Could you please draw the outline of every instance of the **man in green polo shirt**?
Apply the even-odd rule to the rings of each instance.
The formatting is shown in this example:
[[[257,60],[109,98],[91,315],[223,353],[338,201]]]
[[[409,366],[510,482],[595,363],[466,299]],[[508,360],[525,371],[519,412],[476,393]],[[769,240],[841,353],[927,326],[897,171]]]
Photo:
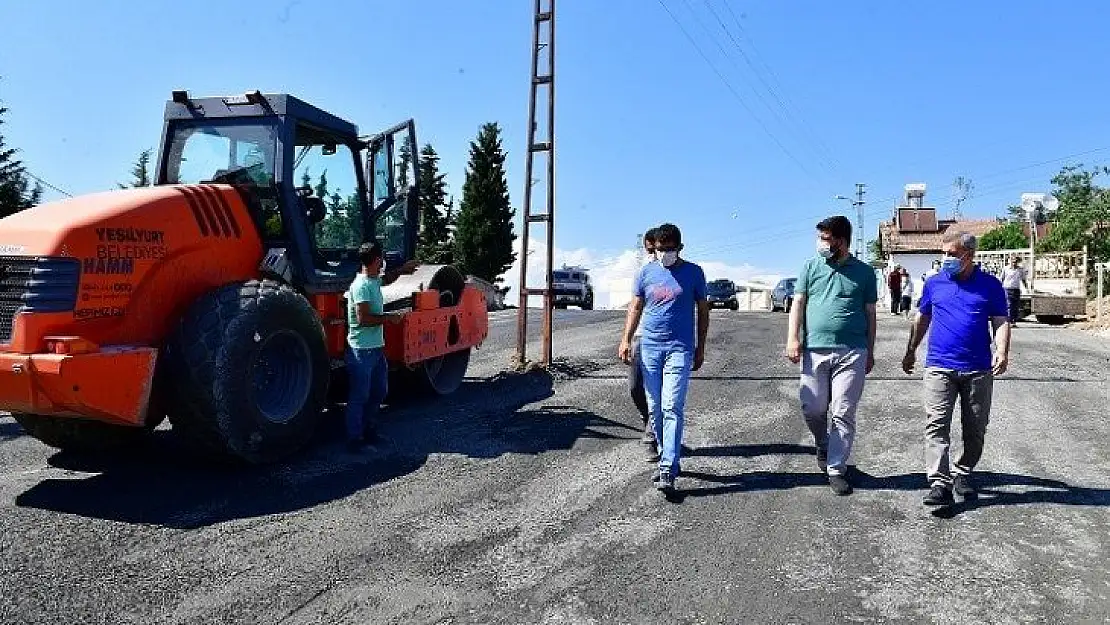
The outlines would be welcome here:
[[[848,495],[853,491],[846,472],[855,434],[855,411],[862,394],[865,377],[873,368],[876,331],[877,280],[872,267],[852,256],[849,250],[853,226],[845,216],[833,216],[817,224],[817,256],[806,261],[797,279],[787,338],[786,356],[793,364],[801,363],[800,397],[803,415],[814,437],[819,468],[828,475],[830,487],[838,495]]]
[[[347,292],[348,334],[345,357],[349,381],[349,396],[345,417],[348,448],[358,452],[381,441],[376,429],[378,410],[388,391],[389,365],[384,352],[384,323],[400,323],[403,317],[402,313],[385,313],[381,287],[391,284],[401,275],[411,275],[419,265],[412,260],[396,270],[384,272],[384,253],[380,243],[363,243],[359,250],[360,269]]]

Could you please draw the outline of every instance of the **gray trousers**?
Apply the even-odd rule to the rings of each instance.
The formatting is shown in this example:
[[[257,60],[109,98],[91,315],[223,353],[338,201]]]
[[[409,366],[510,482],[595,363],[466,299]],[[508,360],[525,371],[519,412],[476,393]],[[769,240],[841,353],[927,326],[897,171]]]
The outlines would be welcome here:
[[[855,433],[856,409],[862,395],[866,374],[866,365],[868,353],[867,349],[807,349],[802,352],[800,397],[803,415],[813,435],[819,454],[827,454],[827,471],[829,475],[844,475],[853,445]]]
[[[953,470],[957,475],[969,475],[981,458],[989,419],[993,389],[993,375],[991,371],[964,373],[935,368],[926,368],[924,375],[924,402],[927,415],[925,453],[927,476],[930,486],[951,486]],[[960,402],[963,443],[961,455],[950,469],[950,432],[952,418],[957,398]]]

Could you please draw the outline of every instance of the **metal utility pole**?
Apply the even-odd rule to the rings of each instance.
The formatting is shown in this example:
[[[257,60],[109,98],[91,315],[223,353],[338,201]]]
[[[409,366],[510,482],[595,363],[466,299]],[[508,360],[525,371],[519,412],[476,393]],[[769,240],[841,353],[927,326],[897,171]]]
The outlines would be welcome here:
[[[856,258],[863,258],[865,252],[864,211],[863,207],[865,203],[863,199],[865,192],[866,185],[863,183],[856,183],[856,199],[853,203],[857,210],[857,243]]]
[[[553,261],[554,249],[555,181],[554,160],[555,156],[554,125],[555,89],[555,0],[535,0],[533,30],[532,67],[530,85],[529,122],[522,229],[522,249],[520,257],[519,305],[517,319],[517,339],[516,362],[521,368],[527,364],[528,296],[543,295],[542,340],[542,352],[540,363],[545,366],[552,362]],[[531,227],[534,224],[546,224],[546,251],[544,287],[530,288],[527,281],[528,249]],[[546,194],[546,210],[534,213],[532,198],[535,155],[545,153],[547,157]],[[546,90],[546,135],[537,140],[536,132],[540,124],[537,118],[537,101],[540,92]],[[541,71],[541,58],[545,61],[546,71]]]

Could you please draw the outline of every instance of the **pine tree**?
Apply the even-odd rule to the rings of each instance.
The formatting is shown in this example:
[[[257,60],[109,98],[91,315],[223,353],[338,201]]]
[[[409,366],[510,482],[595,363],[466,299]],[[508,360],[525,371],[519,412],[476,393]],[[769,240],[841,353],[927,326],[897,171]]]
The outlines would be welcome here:
[[[470,144],[470,156],[455,236],[454,259],[465,273],[495,283],[515,260],[514,242],[517,237],[513,230],[514,209],[511,207],[504,164],[506,159],[500,140],[500,129],[497,123],[488,123],[483,125],[475,141]]]
[[[16,158],[17,150],[6,146],[2,132],[0,132],[0,218],[10,215],[40,203],[43,188],[37,183],[32,187],[22,163]],[[3,116],[9,109],[0,106],[0,124],[4,123]]]
[[[326,168],[321,175],[318,184],[314,187],[316,197],[323,199],[328,198],[329,194],[327,176],[327,171]]]
[[[151,178],[149,172],[149,167],[152,151],[151,149],[144,149],[139,155],[132,169],[132,182],[128,184],[118,184],[117,186],[121,189],[145,187],[151,185]]]
[[[450,210],[447,199],[445,175],[439,172],[439,156],[430,144],[426,144],[422,150],[419,164],[418,187],[418,200],[421,223],[416,254],[417,260],[431,264],[450,264],[452,259],[452,245],[449,218],[444,209]]]

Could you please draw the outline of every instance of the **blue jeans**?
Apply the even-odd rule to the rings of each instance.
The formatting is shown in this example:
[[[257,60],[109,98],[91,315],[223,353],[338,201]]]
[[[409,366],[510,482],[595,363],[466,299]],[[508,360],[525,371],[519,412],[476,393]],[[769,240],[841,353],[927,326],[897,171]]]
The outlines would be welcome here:
[[[346,409],[346,435],[348,441],[357,441],[362,439],[367,431],[375,427],[376,419],[380,406],[388,391],[388,364],[382,348],[360,349],[348,346],[345,356],[349,380],[349,397]]]
[[[684,408],[690,375],[693,363],[693,352],[681,347],[661,347],[641,342],[640,349],[641,365],[647,402],[656,439],[660,446],[659,470],[662,475],[676,476],[680,470],[681,448],[684,423]]]

